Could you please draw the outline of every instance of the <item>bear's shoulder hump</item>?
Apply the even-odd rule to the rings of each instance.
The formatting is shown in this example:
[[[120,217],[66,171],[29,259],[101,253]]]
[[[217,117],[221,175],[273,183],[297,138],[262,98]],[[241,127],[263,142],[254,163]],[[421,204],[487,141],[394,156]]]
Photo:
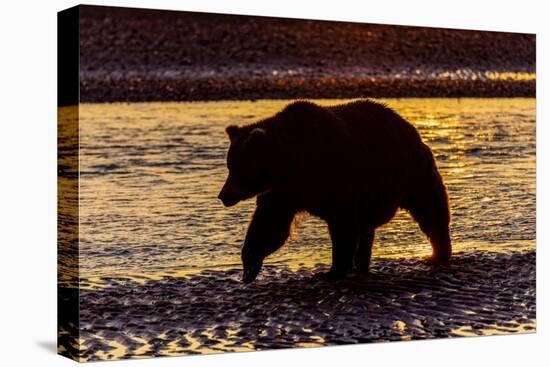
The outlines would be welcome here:
[[[291,113],[298,114],[305,113],[313,111],[317,111],[322,110],[322,107],[312,102],[305,100],[298,100],[289,104],[284,108],[282,112],[285,113]]]

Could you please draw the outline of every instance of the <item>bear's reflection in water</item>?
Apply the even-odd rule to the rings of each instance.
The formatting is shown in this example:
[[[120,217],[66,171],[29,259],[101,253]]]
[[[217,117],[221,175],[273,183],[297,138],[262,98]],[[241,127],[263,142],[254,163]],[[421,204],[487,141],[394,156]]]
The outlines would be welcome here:
[[[240,270],[208,271],[186,278],[169,277],[140,284],[121,278],[104,279],[104,288],[81,291],[81,337],[84,342],[81,358],[85,360],[205,353],[358,343],[506,333],[531,332],[535,330],[535,252],[506,253],[457,253],[448,265],[432,267],[419,260],[375,259],[368,277],[351,277],[333,282],[317,280],[310,269],[293,271],[277,266],[267,266],[255,283],[245,285],[240,280]],[[326,271],[327,265],[318,265],[314,271]]]

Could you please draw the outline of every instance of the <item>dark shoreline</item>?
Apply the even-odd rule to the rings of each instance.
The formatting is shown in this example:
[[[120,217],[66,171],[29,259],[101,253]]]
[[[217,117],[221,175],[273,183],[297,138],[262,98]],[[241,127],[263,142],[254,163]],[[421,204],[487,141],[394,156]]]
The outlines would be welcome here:
[[[486,77],[486,73],[524,73],[534,76],[536,69],[536,35],[528,34],[459,30],[419,27],[199,13],[105,7],[80,6],[80,102],[108,102],[230,100],[309,98],[406,97],[535,97],[537,80],[510,77]]]
[[[117,102],[198,101],[234,100],[281,99],[330,98],[390,98],[423,97],[455,98],[468,97],[536,97],[536,80],[518,81],[500,80],[496,81],[428,80],[374,80],[355,78],[343,79],[329,78],[293,78],[283,79],[261,78],[238,79],[234,78],[201,78],[191,79],[133,78],[84,79],[81,82],[81,103]]]
[[[68,351],[81,361],[237,351],[410,340],[536,332],[536,252],[500,253],[471,251],[456,253],[448,266],[431,267],[420,259],[374,259],[371,271],[367,278],[354,277],[335,282],[317,281],[312,274],[328,270],[327,265],[318,264],[315,268],[293,271],[281,266],[265,266],[256,282],[246,285],[241,283],[241,269],[211,270],[183,278],[168,276],[138,284],[129,279],[112,277],[102,279],[99,289],[80,289],[80,332],[81,350]],[[66,345],[79,345],[68,333],[62,333],[62,338],[68,338]],[[63,296],[70,288],[59,288]],[[70,331],[70,326],[62,324],[62,329]]]

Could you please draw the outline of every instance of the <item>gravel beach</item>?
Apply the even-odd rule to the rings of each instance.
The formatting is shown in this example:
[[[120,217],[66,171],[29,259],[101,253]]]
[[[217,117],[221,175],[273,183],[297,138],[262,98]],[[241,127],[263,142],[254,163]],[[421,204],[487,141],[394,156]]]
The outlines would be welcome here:
[[[535,63],[536,35],[499,32],[482,32],[446,29],[242,16],[105,7],[80,6],[80,102],[225,100],[296,98],[417,97],[500,97],[535,96]]]
[[[81,361],[91,360],[209,353],[391,341],[534,332],[536,326],[535,251],[514,253],[478,252],[457,253],[448,266],[431,267],[418,259],[374,259],[371,272],[366,278],[351,278],[334,282],[317,281],[314,274],[327,270],[326,265],[318,265],[312,269],[303,269],[293,272],[279,266],[266,266],[255,283],[246,285],[241,282],[239,269],[202,272],[185,278],[168,277],[142,282],[121,278],[105,278],[91,286],[89,280],[81,279],[80,302],[80,319]],[[77,340],[69,340],[75,346]]]

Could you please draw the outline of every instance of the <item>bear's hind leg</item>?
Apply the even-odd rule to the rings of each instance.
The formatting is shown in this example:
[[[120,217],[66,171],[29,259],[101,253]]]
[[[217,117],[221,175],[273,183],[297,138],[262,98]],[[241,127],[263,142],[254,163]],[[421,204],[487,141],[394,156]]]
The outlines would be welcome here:
[[[452,248],[449,230],[450,214],[446,189],[441,181],[432,190],[416,196],[407,202],[403,207],[409,211],[413,217],[418,223],[421,229],[428,237],[432,246],[433,251],[432,256],[427,260],[433,264],[443,264],[449,262],[452,252]]]
[[[332,242],[332,266],[329,272],[326,276],[327,279],[338,279],[353,271],[353,261],[354,255],[357,245],[357,235],[354,220],[340,218],[328,222],[329,231]]]
[[[371,257],[373,241],[374,241],[375,232],[373,228],[368,227],[360,229],[356,253],[355,254],[354,261],[355,269],[360,273],[364,274],[368,273]]]
[[[427,259],[428,263],[433,264],[444,264],[448,263],[451,257],[452,253],[452,249],[448,226],[446,228],[442,226],[442,227],[438,229],[436,228],[432,230],[425,230],[424,232],[428,234],[429,239],[432,246],[433,252],[431,256]]]

